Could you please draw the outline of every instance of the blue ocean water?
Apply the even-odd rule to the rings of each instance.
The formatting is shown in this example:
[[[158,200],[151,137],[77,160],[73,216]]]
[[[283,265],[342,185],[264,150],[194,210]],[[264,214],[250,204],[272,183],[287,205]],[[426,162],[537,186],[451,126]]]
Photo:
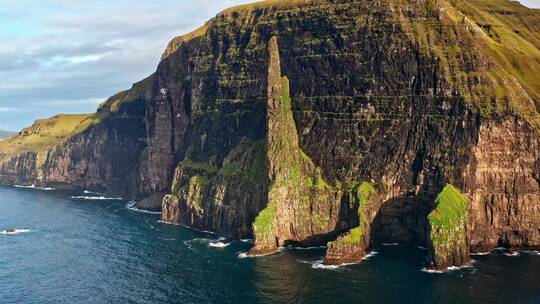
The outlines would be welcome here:
[[[225,246],[219,242],[219,236],[159,222],[159,215],[136,212],[127,208],[128,202],[120,200],[88,200],[83,196],[99,196],[93,194],[0,187],[0,229],[19,229],[17,234],[0,234],[0,303],[289,303],[540,303],[540,255],[533,252],[510,256],[495,254],[473,257],[475,261],[471,267],[440,274],[421,271],[426,257],[423,249],[399,246],[384,246],[361,264],[337,268],[324,268],[321,264],[325,252],[324,248],[308,250],[286,249],[274,256],[257,258],[244,257],[252,244],[245,241],[235,241]]]

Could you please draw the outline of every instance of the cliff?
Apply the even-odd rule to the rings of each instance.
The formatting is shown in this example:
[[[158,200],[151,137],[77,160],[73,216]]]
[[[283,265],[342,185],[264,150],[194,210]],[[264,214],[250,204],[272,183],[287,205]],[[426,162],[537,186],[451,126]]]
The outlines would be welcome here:
[[[140,207],[162,210],[162,220],[220,233],[232,238],[255,237],[252,255],[269,254],[286,245],[328,245],[326,264],[355,262],[383,242],[401,242],[429,247],[430,266],[439,269],[468,262],[468,251],[486,251],[502,245],[513,250],[540,247],[540,72],[540,12],[506,0],[405,0],[324,0],[316,1],[265,1],[226,10],[192,33],[171,40],[154,75],[109,99],[83,125],[32,149],[0,145],[0,182],[97,190],[136,199]],[[23,141],[26,135],[21,133],[14,141]]]

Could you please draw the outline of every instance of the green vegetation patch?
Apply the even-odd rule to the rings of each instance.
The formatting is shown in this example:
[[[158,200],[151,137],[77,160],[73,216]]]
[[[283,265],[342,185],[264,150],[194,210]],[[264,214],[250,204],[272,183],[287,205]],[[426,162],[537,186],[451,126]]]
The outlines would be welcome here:
[[[207,173],[211,174],[216,172],[219,170],[214,166],[212,165],[208,162],[198,162],[191,160],[184,160],[178,165],[181,167],[196,170],[201,170],[206,172]]]
[[[355,244],[360,242],[363,234],[363,230],[362,227],[357,227],[353,229],[352,229],[343,237],[336,241],[340,244]]]
[[[16,155],[29,152],[37,153],[44,152],[49,148],[65,141],[70,137],[87,129],[88,127],[101,121],[101,116],[94,114],[81,114],[79,115],[58,115],[50,118],[36,121],[31,127],[23,129],[18,135],[4,141],[0,142],[0,153],[7,155]]]
[[[372,194],[376,193],[376,190],[373,184],[369,182],[362,182],[357,188],[356,193],[357,191],[357,196],[360,206],[360,207],[366,205],[368,202],[369,204],[369,199]]]
[[[443,190],[436,198],[436,209],[429,214],[428,218],[431,224],[440,227],[453,227],[457,224],[463,221],[464,218],[468,216],[467,200],[458,189],[449,184]]]
[[[358,212],[359,226],[355,228],[350,230],[346,235],[338,239],[336,243],[343,244],[354,244],[360,242],[364,233],[364,228],[367,223],[368,219],[367,209],[369,206],[371,197],[376,191],[374,184],[367,182],[362,182],[356,189],[356,193],[357,199],[359,203]]]
[[[429,214],[428,219],[432,227],[431,236],[434,245],[446,242],[450,239],[457,237],[462,230],[468,219],[468,207],[466,197],[461,194],[460,190],[448,184],[436,198],[436,208]]]
[[[274,227],[274,223],[276,219],[277,212],[277,208],[274,206],[269,206],[263,210],[262,210],[256,218],[253,224],[254,229],[257,235],[271,233]]]

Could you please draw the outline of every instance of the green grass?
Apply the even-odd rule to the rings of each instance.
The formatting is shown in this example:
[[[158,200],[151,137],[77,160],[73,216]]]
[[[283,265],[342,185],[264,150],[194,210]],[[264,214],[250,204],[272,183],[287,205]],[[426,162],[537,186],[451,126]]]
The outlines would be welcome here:
[[[366,210],[370,203],[370,199],[372,194],[376,193],[375,187],[372,183],[368,182],[361,182],[356,189],[356,193],[357,199],[359,203],[358,212],[359,226],[350,230],[346,235],[338,239],[337,242],[341,244],[352,244],[360,242],[364,233],[364,227],[367,223],[368,219],[367,210]]]
[[[450,229],[461,223],[468,213],[467,204],[467,200],[458,189],[449,184],[443,190],[437,197],[435,202],[436,206],[435,210],[429,214],[428,218],[433,227],[446,229]]]
[[[22,130],[19,134],[4,141],[0,142],[0,154],[10,155],[17,155],[22,153],[31,152],[37,153],[44,152],[51,147],[62,143],[70,137],[87,129],[88,127],[101,121],[102,117],[96,114],[82,114],[78,115],[58,115],[48,119],[38,120],[30,127]]]
[[[363,234],[363,230],[362,227],[357,227],[353,229],[352,229],[343,237],[337,240],[338,243],[343,244],[355,244],[360,242]]]
[[[254,229],[257,234],[261,233],[265,234],[266,233],[271,232],[272,227],[274,226],[274,222],[276,219],[277,212],[277,208],[274,206],[268,206],[268,207],[261,211],[259,214],[256,218],[253,224]]]
[[[209,174],[217,172],[218,170],[219,169],[207,162],[198,162],[191,160],[184,160],[178,165],[184,168],[187,168],[196,170],[200,170],[204,171]]]
[[[232,7],[223,11],[218,15],[226,15],[239,12],[246,11],[250,11],[254,10],[267,8],[272,7],[278,7],[297,6],[300,4],[312,2],[312,0],[286,0],[288,1],[280,0],[267,0],[265,1],[260,1],[238,6]]]
[[[357,188],[356,192],[357,196],[360,206],[362,206],[368,203],[371,195],[376,192],[376,190],[373,184],[369,182],[362,182]]]

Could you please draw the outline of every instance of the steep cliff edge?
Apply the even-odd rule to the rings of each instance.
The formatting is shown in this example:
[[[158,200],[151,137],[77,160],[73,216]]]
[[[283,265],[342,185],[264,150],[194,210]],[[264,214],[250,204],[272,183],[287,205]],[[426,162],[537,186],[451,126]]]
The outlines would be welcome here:
[[[430,247],[431,267],[442,269],[468,261],[468,251],[485,251],[502,245],[514,250],[540,247],[540,114],[540,13],[512,1],[432,0],[408,1],[322,0],[318,1],[265,1],[224,11],[195,32],[174,39],[167,48],[155,73],[126,92],[111,97],[91,118],[93,122],[33,151],[0,145],[0,182],[98,190],[137,199],[141,207],[162,210],[162,220],[217,232],[230,237],[255,237],[252,255],[269,254],[288,244],[301,246],[328,245],[327,264],[359,261],[371,249],[385,242],[409,243]],[[457,221],[443,198],[448,192],[457,193],[449,205],[465,206]]]

